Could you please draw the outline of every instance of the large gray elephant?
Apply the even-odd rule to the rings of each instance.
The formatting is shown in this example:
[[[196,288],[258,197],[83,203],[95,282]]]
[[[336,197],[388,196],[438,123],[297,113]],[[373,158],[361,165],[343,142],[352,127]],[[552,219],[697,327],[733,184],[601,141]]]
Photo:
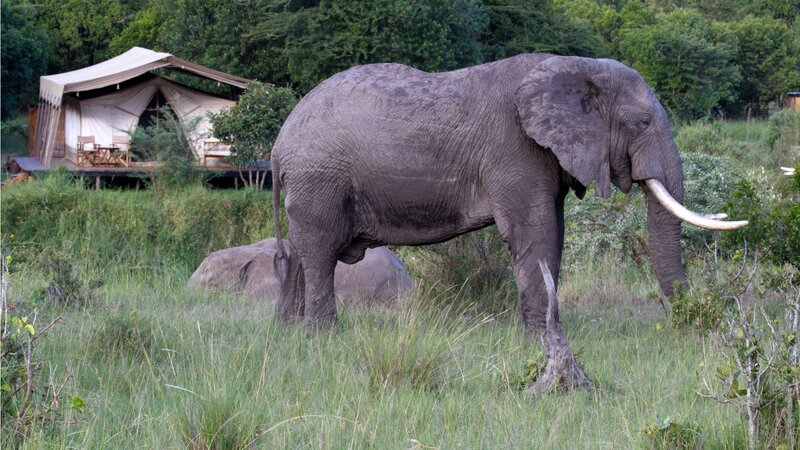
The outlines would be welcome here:
[[[593,181],[597,195],[609,196],[612,183],[625,193],[638,181],[646,194],[650,256],[663,293],[670,295],[676,282],[685,282],[680,243],[680,219],[708,228],[725,229],[741,226],[747,222],[721,222],[724,215],[702,216],[683,209],[683,173],[666,112],[639,73],[614,60],[532,54],[523,55],[447,73],[428,73],[400,64],[377,64],[355,67],[328,78],[303,98],[288,118],[275,142],[272,157],[275,184],[273,204],[277,218],[281,185],[285,188],[290,242],[295,251],[289,257],[279,248],[275,260],[285,281],[276,310],[284,320],[303,317],[310,325],[336,320],[333,277],[336,262],[354,263],[363,257],[366,248],[384,245],[421,245],[437,243],[495,223],[510,250],[520,298],[520,310],[527,329],[541,329],[545,327],[548,299],[537,261],[543,259],[558,279],[564,236],[564,199],[571,188],[579,198]]]

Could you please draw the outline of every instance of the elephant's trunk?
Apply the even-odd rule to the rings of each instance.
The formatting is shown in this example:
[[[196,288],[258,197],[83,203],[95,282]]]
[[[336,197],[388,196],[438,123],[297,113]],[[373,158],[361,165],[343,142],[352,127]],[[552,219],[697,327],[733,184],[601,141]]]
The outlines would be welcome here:
[[[647,204],[648,232],[649,253],[653,266],[654,272],[665,295],[669,296],[673,295],[673,284],[677,282],[683,285],[686,281],[686,277],[682,259],[680,239],[680,227],[681,221],[667,210],[655,197],[647,185],[643,187],[646,194]],[[679,179],[671,182],[672,188],[668,188],[672,197],[681,203],[683,198],[683,188],[682,175]]]
[[[670,297],[673,293],[673,286],[676,282],[683,285],[686,281],[686,277],[683,263],[680,236],[681,220],[669,211],[657,198],[649,181],[657,179],[653,177],[643,177],[641,185],[646,196],[647,206],[649,254],[656,277],[664,294]],[[665,182],[662,186],[678,204],[682,204],[684,196],[683,173],[679,155],[671,139],[664,139],[665,144],[669,145],[671,151],[660,153],[662,171],[659,178]]]

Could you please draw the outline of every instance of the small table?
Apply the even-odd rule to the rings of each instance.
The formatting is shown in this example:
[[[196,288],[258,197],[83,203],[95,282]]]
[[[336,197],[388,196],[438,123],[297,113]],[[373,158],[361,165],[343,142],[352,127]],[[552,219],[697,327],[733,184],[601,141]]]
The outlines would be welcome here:
[[[110,146],[99,145],[96,146],[97,154],[95,158],[94,165],[115,165],[116,161],[114,157],[114,152],[120,148],[112,145]]]

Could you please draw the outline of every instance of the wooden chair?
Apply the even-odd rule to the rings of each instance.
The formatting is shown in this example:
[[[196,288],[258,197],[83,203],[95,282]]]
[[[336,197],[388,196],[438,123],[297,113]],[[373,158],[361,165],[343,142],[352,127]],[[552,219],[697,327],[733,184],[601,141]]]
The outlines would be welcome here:
[[[128,168],[130,164],[130,136],[126,135],[118,135],[112,137],[112,144],[115,149],[112,155],[113,163],[123,165]]]
[[[223,159],[230,156],[230,145],[224,144],[218,139],[212,138],[203,140],[203,152],[201,166],[207,166],[209,159]]]
[[[77,165],[94,165],[96,161],[98,153],[94,136],[78,136],[77,141]]]

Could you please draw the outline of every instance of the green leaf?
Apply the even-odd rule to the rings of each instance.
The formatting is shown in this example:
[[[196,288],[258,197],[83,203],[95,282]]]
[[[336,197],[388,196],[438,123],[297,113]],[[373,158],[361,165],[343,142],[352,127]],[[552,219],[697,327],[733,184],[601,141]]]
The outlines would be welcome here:
[[[85,402],[81,397],[77,396],[70,396],[68,400],[70,407],[74,410],[80,413],[83,413],[85,409]]]

